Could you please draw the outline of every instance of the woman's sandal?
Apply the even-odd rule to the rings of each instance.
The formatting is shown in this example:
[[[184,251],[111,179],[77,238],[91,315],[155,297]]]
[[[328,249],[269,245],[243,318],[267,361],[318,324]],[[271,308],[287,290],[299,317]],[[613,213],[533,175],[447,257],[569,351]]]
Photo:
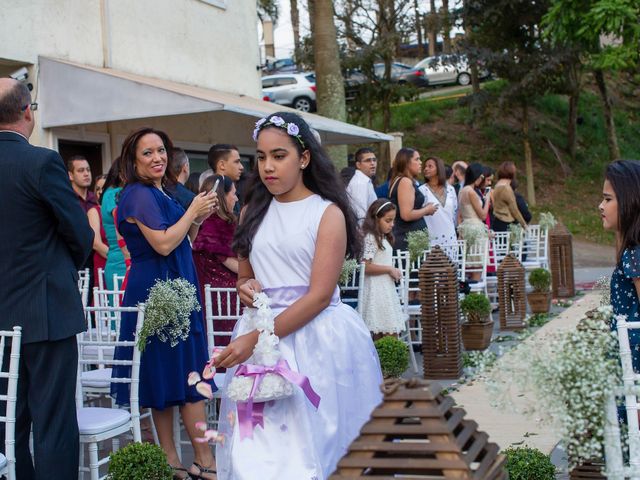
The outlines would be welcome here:
[[[200,471],[196,474],[189,472],[191,479],[196,480],[210,480],[210,478],[202,476],[204,474],[212,474],[216,475],[214,478],[217,478],[217,474],[216,470],[213,468],[206,468],[199,464],[195,462],[193,462],[193,466],[194,466]]]
[[[187,469],[182,467],[178,467],[170,465],[170,467],[173,473],[173,480],[183,480],[191,478],[191,474]],[[186,474],[185,476],[181,476],[176,472],[185,472]]]

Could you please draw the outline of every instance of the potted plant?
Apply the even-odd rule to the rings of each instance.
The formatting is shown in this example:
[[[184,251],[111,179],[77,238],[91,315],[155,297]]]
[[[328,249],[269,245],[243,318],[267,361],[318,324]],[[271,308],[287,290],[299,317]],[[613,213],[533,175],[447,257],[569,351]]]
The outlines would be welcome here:
[[[491,310],[491,306],[488,298],[482,294],[476,293],[470,293],[461,301],[460,306],[462,312],[466,319],[462,326],[462,339],[466,350],[484,350],[490,345],[493,329],[493,322],[490,316]]]
[[[551,461],[550,457],[539,450],[533,448],[523,447],[518,448],[509,448],[502,453],[506,456],[506,467],[510,480],[554,480],[556,477],[555,467]]]
[[[110,455],[108,474],[108,480],[171,480],[173,477],[172,470],[168,462],[164,452],[158,445],[147,443],[132,443]]]
[[[408,347],[404,342],[393,336],[386,336],[379,339],[374,342],[380,361],[382,371],[384,378],[393,377],[400,377],[407,369],[409,365],[409,356]]]
[[[534,290],[527,295],[529,305],[533,314],[542,313],[549,313],[551,302],[551,294],[550,290],[551,282],[551,275],[549,271],[543,268],[537,268],[532,270],[529,276],[529,283]]]

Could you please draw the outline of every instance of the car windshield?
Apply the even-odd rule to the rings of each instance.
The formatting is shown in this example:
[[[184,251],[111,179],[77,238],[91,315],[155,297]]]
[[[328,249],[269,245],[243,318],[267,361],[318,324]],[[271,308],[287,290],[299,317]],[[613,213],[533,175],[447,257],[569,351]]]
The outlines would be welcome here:
[[[308,81],[312,83],[316,83],[316,79],[315,74],[309,74],[305,75],[305,77]]]

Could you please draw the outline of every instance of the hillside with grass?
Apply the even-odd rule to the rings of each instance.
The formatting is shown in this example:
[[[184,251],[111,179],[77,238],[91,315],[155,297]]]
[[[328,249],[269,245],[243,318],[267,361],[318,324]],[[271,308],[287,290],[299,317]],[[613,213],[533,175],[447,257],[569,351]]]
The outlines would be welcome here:
[[[530,123],[537,205],[533,212],[550,211],[566,225],[577,238],[611,245],[613,237],[602,229],[597,207],[600,202],[604,170],[608,162],[608,155],[601,100],[594,87],[588,82],[581,95],[579,107],[578,148],[576,161],[572,162],[566,149],[567,97],[560,95],[547,95],[536,100],[530,113]],[[453,94],[444,94],[392,106],[391,131],[404,132],[403,145],[417,148],[424,159],[428,155],[440,156],[448,165],[457,160],[476,161],[496,168],[502,161],[513,160],[518,167],[519,191],[526,195],[523,150],[520,128],[519,111],[503,111],[497,105],[497,101],[491,102],[479,120],[472,122],[471,109],[460,101],[465,92]],[[640,160],[640,82],[611,80],[616,126],[622,158]],[[482,88],[496,101],[504,84],[500,80],[483,83]],[[373,128],[380,127],[374,119]]]

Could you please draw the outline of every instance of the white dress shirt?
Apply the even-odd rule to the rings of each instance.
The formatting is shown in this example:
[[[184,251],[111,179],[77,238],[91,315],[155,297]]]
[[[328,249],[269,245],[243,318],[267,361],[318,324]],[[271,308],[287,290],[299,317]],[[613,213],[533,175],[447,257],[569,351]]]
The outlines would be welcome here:
[[[377,198],[371,179],[361,171],[357,169],[353,177],[350,181],[346,189],[350,199],[351,205],[355,213],[359,223],[361,224],[366,216],[366,213],[369,207]]]

